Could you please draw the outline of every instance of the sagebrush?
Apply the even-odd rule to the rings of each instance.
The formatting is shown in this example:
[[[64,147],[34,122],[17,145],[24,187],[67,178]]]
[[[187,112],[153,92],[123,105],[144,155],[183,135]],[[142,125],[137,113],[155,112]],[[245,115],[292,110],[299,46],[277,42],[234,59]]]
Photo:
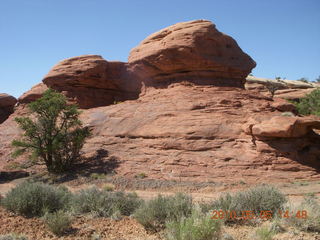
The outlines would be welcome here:
[[[42,216],[47,212],[53,212],[62,209],[68,208],[69,206],[72,195],[66,188],[62,187],[56,187],[46,184],[42,183],[30,182],[24,182],[14,187],[16,188],[11,189],[1,201],[1,205],[8,210],[21,215],[28,217],[38,217]]]
[[[51,232],[58,236],[60,236],[64,234],[71,226],[72,220],[71,216],[67,213],[61,210],[58,211],[53,213],[46,213],[44,216],[44,220],[47,226]]]
[[[313,196],[308,196],[310,197],[305,197],[305,198],[301,204],[288,210],[291,217],[289,218],[285,218],[284,220],[287,224],[296,228],[303,231],[320,232],[320,205],[317,198]],[[302,217],[304,213],[305,215],[306,216]]]
[[[142,224],[147,230],[156,232],[157,231],[164,229],[166,221],[178,221],[183,217],[187,217],[191,215],[193,207],[192,199],[189,195],[178,193],[173,196],[166,196],[158,195],[156,198],[149,201],[144,204],[135,212],[134,216],[140,224]]]
[[[234,196],[228,193],[219,197],[218,199],[208,204],[204,203],[200,205],[203,211],[203,212],[214,211],[212,210],[227,212],[235,212],[237,216],[241,216],[244,211],[249,211],[258,217],[264,211],[271,211],[272,217],[277,214],[278,210],[282,209],[287,200],[284,194],[282,193],[276,188],[270,185],[259,185],[243,191],[235,193]],[[232,218],[227,213],[224,218],[227,222],[236,220],[238,219]]]
[[[212,220],[210,214],[204,214],[197,210],[193,210],[192,214],[188,217],[181,217],[180,219],[166,222],[166,236],[167,240],[211,240],[220,239],[222,222],[218,220]]]
[[[96,188],[89,188],[81,191],[73,197],[72,203],[72,207],[75,213],[83,214],[84,213],[89,213],[95,216],[102,217],[109,217],[113,215],[117,211],[126,216],[130,215],[141,205],[143,201],[134,193],[113,192],[106,190],[100,190]]]

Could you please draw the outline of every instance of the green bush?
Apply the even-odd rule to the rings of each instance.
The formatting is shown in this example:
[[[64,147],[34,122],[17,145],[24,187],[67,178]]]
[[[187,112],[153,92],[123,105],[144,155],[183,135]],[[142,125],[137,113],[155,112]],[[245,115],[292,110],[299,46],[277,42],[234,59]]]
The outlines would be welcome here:
[[[319,88],[315,90],[314,90],[309,94],[306,95],[306,97],[300,99],[299,103],[295,103],[296,106],[299,113],[303,115],[311,115],[311,114],[315,115],[320,116],[320,90]]]
[[[166,221],[178,221],[183,217],[187,217],[191,215],[192,210],[193,206],[191,197],[187,195],[180,193],[175,194],[177,195],[165,197],[159,194],[158,197],[149,201],[141,206],[135,213],[134,215],[138,222],[144,226],[148,230],[156,232],[164,228]]]
[[[27,237],[23,235],[12,234],[9,234],[5,235],[0,235],[0,240],[28,240],[28,238]]]
[[[218,220],[213,220],[210,215],[204,214],[199,211],[194,210],[191,216],[187,217],[183,217],[176,221],[170,221],[166,223],[166,238],[169,240],[209,240],[220,239],[221,230],[222,222]]]
[[[305,197],[304,201],[298,206],[294,208],[291,209],[289,218],[284,218],[285,221],[288,225],[293,226],[300,230],[305,231],[320,232],[320,205],[316,197],[311,196],[309,197]],[[301,211],[305,211],[306,215],[305,217],[302,217],[303,212]]]
[[[14,187],[16,188],[11,189],[1,201],[1,205],[8,210],[21,215],[28,217],[41,216],[45,214],[45,212],[53,212],[58,210],[63,209],[68,207],[72,195],[66,188],[60,187],[55,187],[47,184],[32,182],[24,182]]]
[[[65,96],[51,89],[44,92],[42,97],[27,105],[34,117],[17,117],[15,120],[19,126],[24,132],[23,136],[18,139],[13,140],[12,144],[16,149],[13,155],[18,156],[27,152],[35,159],[37,159],[46,164],[48,172],[59,173],[71,169],[71,168],[75,161],[79,159],[79,154],[85,140],[90,134],[89,128],[83,127],[79,117],[80,113],[76,105],[68,105],[67,100]]]
[[[286,196],[274,187],[269,185],[260,185],[244,191],[238,192],[233,195],[227,194],[220,196],[220,198],[214,201],[210,204],[201,204],[202,211],[206,212],[210,210],[214,210],[228,212],[236,212],[237,216],[241,216],[243,211],[250,211],[258,217],[262,211],[271,211],[273,217],[280,208],[281,210],[286,201]],[[232,221],[229,214],[227,214],[224,219],[227,221]]]
[[[142,204],[142,200],[134,193],[128,193],[126,194],[122,192],[112,192],[105,190],[100,190],[96,188],[92,188],[88,189],[82,190],[74,196],[72,203],[72,207],[76,213],[82,214],[85,213],[89,213],[99,217],[109,217],[113,215],[118,210],[122,215],[129,216]]]
[[[60,236],[64,234],[68,229],[70,229],[72,221],[70,215],[61,210],[58,211],[53,213],[46,213],[44,217],[45,221],[46,224],[50,231],[56,235]]]

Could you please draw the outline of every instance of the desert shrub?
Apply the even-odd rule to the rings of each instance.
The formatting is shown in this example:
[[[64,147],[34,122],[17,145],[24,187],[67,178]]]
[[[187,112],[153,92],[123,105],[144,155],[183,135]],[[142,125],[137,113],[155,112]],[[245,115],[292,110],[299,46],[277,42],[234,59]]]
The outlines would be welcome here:
[[[226,212],[236,212],[237,216],[241,216],[243,211],[250,211],[259,217],[262,211],[270,211],[274,216],[277,211],[283,207],[287,200],[284,194],[274,187],[269,185],[259,185],[254,187],[247,190],[240,192],[235,193],[237,194],[232,195],[228,193],[219,197],[218,199],[209,204],[201,204],[202,211],[206,212],[210,210],[214,210]],[[227,221],[232,221],[229,214],[226,214],[225,219]]]
[[[279,84],[269,81],[268,80],[265,86],[271,95],[272,99],[274,96],[276,91],[280,89],[280,88]],[[278,81],[281,79],[277,79]]]
[[[112,192],[104,190],[100,190],[96,188],[89,188],[81,191],[73,197],[72,206],[73,210],[77,213],[89,213],[96,216],[103,217],[109,217],[113,215],[118,210],[122,215],[129,216],[142,204],[142,200],[134,193]]]
[[[4,235],[0,235],[0,240],[28,240],[28,238],[27,237],[23,235],[13,234],[8,234]]]
[[[302,97],[298,103],[295,103],[297,109],[300,114],[304,115],[308,115],[312,114],[315,115],[320,116],[320,88],[314,90],[309,94],[307,94],[303,99]]]
[[[70,169],[76,160],[79,159],[79,153],[83,145],[85,140],[89,135],[89,129],[82,126],[79,116],[80,113],[76,105],[68,105],[65,96],[51,89],[44,92],[42,97],[33,102],[28,105],[33,117],[17,117],[15,120],[19,126],[24,132],[22,138],[13,140],[12,144],[16,149],[13,155],[17,156],[27,152],[34,158],[39,160],[45,163],[49,172],[59,173]]]
[[[209,240],[219,239],[221,232],[222,221],[217,220],[213,220],[210,215],[201,213],[200,211],[194,210],[189,217],[183,217],[175,221],[168,221],[166,224],[166,238],[169,240]]]
[[[272,240],[274,235],[276,234],[270,227],[266,226],[263,226],[259,227],[255,230],[254,239],[259,240]]]
[[[61,210],[58,211],[53,213],[46,213],[44,217],[44,220],[47,226],[51,232],[58,236],[62,235],[69,229],[70,229],[72,221],[70,215]]]
[[[306,83],[309,83],[308,79],[304,77],[301,78],[296,80],[298,81]]]
[[[144,226],[148,230],[153,231],[157,231],[163,229],[165,225],[166,221],[177,221],[183,217],[187,217],[191,214],[193,206],[191,197],[182,193],[178,193],[173,196],[169,196],[167,197],[160,195],[144,204],[136,211],[134,215],[138,222]]]
[[[284,218],[285,222],[289,225],[295,227],[300,230],[305,231],[320,232],[320,204],[318,203],[317,198],[313,196],[308,196],[310,197],[306,197],[300,205],[291,209],[290,212],[290,217],[288,218]],[[303,216],[304,213],[307,215]],[[303,213],[304,210],[305,212]]]
[[[8,210],[27,217],[40,216],[44,215],[46,211],[47,212],[53,212],[62,209],[67,208],[69,205],[71,194],[66,188],[60,187],[55,187],[47,184],[32,182],[24,182],[14,187],[16,188],[11,189],[1,201],[1,205],[8,209]]]

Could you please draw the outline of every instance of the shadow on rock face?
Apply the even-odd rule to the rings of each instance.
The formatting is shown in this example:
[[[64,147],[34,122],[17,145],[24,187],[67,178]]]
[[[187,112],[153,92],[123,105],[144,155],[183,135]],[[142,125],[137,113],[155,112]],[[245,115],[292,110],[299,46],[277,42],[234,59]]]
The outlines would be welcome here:
[[[320,149],[319,145],[320,141],[320,136],[314,132],[310,132],[309,134],[304,137],[295,139],[289,138],[274,139],[270,140],[265,139],[264,142],[277,151],[277,155],[286,157],[298,162],[304,165],[311,167],[318,173],[320,173]],[[296,170],[299,171],[299,169]]]

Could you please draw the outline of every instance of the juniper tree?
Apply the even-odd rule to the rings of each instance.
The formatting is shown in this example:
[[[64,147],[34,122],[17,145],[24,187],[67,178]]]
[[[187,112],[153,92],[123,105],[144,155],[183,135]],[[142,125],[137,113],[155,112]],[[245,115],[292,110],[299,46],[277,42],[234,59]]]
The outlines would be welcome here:
[[[20,139],[13,140],[12,144],[15,148],[13,155],[18,156],[26,152],[27,152],[41,162],[44,162],[49,172],[58,173],[68,170],[79,157],[79,153],[83,145],[85,140],[90,135],[89,128],[83,127],[79,117],[80,113],[76,105],[68,105],[65,96],[51,89],[50,89],[45,92],[41,98],[29,104],[28,106],[31,112],[31,116],[27,117],[18,117],[14,119],[24,132],[23,137]]]

